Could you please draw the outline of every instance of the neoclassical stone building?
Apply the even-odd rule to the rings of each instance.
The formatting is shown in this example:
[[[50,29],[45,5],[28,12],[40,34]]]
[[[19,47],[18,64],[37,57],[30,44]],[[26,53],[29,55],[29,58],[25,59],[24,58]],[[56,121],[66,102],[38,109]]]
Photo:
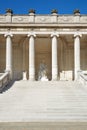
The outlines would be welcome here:
[[[24,78],[28,80],[38,80],[38,74],[40,65],[43,61],[46,66],[47,70],[47,79],[50,80],[77,80],[78,78],[78,71],[81,70],[85,72],[87,71],[87,15],[81,15],[79,11],[80,10],[75,10],[73,15],[61,15],[57,13],[57,10],[52,10],[51,14],[47,15],[41,15],[35,14],[35,10],[30,10],[28,15],[19,15],[13,14],[12,10],[8,9],[7,11],[6,9],[6,14],[0,14],[0,73],[7,72],[11,73],[10,74],[12,79],[17,80]]]

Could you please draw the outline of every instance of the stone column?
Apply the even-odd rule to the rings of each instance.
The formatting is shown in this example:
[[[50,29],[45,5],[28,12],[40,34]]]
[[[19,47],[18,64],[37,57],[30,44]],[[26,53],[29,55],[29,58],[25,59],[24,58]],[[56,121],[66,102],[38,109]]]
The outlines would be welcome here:
[[[35,49],[34,44],[35,38],[33,38],[37,36],[36,35],[32,33],[33,34],[28,34],[29,40],[29,80],[31,81],[35,80]]]
[[[25,64],[26,60],[25,59],[26,55],[25,54],[26,50],[25,47],[25,43],[23,43],[23,68],[22,66],[23,70],[24,71],[25,71],[26,65]]]
[[[81,34],[78,34],[78,33],[74,35],[74,79],[77,80],[78,78],[78,72],[80,69],[80,40]]]
[[[10,38],[14,35],[7,33],[9,34],[5,34],[6,40],[6,72],[9,72],[10,73],[10,77],[12,80],[12,39]]]
[[[51,35],[52,39],[52,80],[54,81],[58,80],[58,64],[57,51],[57,43],[58,45],[57,41],[57,37],[59,37],[59,35],[55,33]]]

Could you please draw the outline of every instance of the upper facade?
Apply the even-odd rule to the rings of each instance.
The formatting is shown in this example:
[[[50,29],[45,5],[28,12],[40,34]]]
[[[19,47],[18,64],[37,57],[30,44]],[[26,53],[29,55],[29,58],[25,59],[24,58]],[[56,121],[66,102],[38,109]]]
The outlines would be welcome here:
[[[61,80],[71,80],[75,79],[75,81],[78,77],[78,71],[80,70],[84,70],[82,71],[87,72],[87,15],[81,15],[79,10],[75,10],[73,14],[71,15],[59,15],[57,10],[52,10],[50,15],[39,15],[35,13],[35,10],[29,10],[29,14],[25,15],[15,15],[11,9],[7,9],[6,14],[0,15],[0,71],[2,74],[5,70],[11,73],[13,79],[22,79],[24,75],[24,71],[25,73],[26,71],[27,79],[32,80],[30,79],[38,80],[40,76],[39,72],[41,69],[43,65],[43,61],[47,68],[47,72],[46,77],[47,75],[48,80],[60,79]]]
[[[76,23],[76,26],[81,26],[81,24],[84,24],[86,27],[87,19],[87,15],[81,15],[79,10],[75,10],[73,14],[71,15],[62,15],[58,14],[58,11],[57,10],[53,10],[52,9],[51,14],[47,15],[35,14],[35,10],[31,9],[33,10],[29,10],[29,14],[25,15],[17,15],[12,13],[14,12],[10,9],[8,9],[6,10],[6,14],[3,14],[5,15],[0,14],[0,23],[6,24],[7,23],[16,24],[20,23],[21,25],[21,22],[24,27],[25,26],[27,25],[23,25],[24,22],[24,24],[27,23],[25,24],[33,23],[38,25],[38,22],[40,27],[40,24],[45,24],[43,23],[49,24],[50,24],[50,25],[54,23],[58,25],[56,26],[63,26],[61,25],[66,24],[65,26],[71,26],[71,23],[73,27]]]

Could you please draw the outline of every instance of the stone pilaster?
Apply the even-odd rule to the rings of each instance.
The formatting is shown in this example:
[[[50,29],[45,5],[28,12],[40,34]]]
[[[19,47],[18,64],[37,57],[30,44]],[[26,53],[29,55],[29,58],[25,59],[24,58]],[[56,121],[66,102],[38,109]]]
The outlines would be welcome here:
[[[9,33],[7,33],[6,35],[5,33],[6,41],[6,72],[9,72],[10,73],[10,77],[12,80],[12,37],[13,35]]]
[[[36,35],[33,33],[30,34],[28,34],[29,40],[29,80],[33,81],[34,79],[35,81],[35,44],[34,46],[35,42],[34,44]]]
[[[74,35],[74,79],[77,80],[78,78],[78,72],[80,69],[80,40],[81,34],[77,33],[75,34]]]
[[[57,41],[57,37],[58,37],[60,36],[56,33],[54,33],[51,35],[52,39],[52,80],[54,81],[58,80],[58,64],[57,51],[58,47],[57,49],[57,43],[58,45]]]

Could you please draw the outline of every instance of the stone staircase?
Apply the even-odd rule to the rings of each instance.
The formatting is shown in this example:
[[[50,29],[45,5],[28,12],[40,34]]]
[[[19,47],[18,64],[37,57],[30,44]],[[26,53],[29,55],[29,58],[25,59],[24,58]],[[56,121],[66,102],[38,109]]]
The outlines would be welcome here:
[[[36,122],[40,123],[46,122],[50,123],[57,122],[57,124],[60,122],[66,123],[69,122],[87,122],[87,88],[86,86],[82,86],[80,83],[72,81],[62,81],[54,82],[56,81],[41,82],[19,81],[15,81],[9,89],[0,94],[0,123],[20,122],[26,123],[27,122],[31,122],[35,123]],[[85,128],[83,129],[82,127],[82,130],[85,130]],[[86,130],[87,130],[87,126],[86,125]],[[67,129],[62,129],[65,130],[69,130]],[[70,125],[70,124],[71,123],[67,124]],[[77,129],[80,130],[80,129],[81,128]],[[48,130],[50,129],[45,129]]]

